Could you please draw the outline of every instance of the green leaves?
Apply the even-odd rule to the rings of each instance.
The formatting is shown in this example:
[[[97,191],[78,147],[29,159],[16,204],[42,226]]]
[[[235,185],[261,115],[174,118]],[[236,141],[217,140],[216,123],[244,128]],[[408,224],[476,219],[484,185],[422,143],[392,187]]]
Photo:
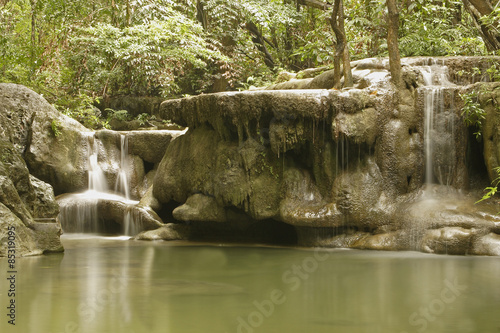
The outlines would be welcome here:
[[[407,10],[402,10],[401,18],[400,41],[400,50],[402,56],[435,56],[458,55],[480,55],[486,52],[484,44],[477,31],[468,12],[462,9],[460,2],[454,1],[449,1],[438,3],[434,1],[426,0],[420,0],[412,3]]]
[[[163,21],[154,20],[146,24],[140,24],[122,28],[118,28],[108,24],[101,23],[91,27],[80,29],[79,34],[71,39],[74,49],[72,62],[76,67],[83,63],[87,64],[83,70],[80,66],[77,82],[83,85],[89,90],[105,94],[119,94],[152,95],[159,93],[166,96],[180,92],[177,84],[178,78],[198,69],[203,69],[217,61],[228,61],[221,53],[206,40],[201,26],[178,12],[172,9],[167,13],[163,13],[169,20]]]
[[[477,140],[480,140],[482,133],[482,125],[484,118],[485,120],[486,112],[482,107],[479,102],[478,93],[477,91],[473,91],[469,93],[461,94],[459,95],[464,103],[464,107],[462,109],[462,115],[464,119],[465,124],[469,127],[476,127],[474,134]]]
[[[485,200],[489,199],[495,195],[498,191],[498,186],[500,183],[500,167],[497,167],[493,169],[497,175],[497,179],[496,177],[492,182],[492,184],[493,186],[485,188],[486,194],[483,195],[482,199],[479,200],[475,202],[476,204]]]

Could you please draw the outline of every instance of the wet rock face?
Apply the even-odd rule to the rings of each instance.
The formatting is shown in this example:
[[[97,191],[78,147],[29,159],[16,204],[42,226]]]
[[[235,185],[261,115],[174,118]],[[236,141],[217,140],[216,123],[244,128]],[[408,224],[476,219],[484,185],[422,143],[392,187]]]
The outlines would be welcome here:
[[[404,59],[403,75],[406,89],[394,92],[389,83],[387,60],[371,59],[356,62],[353,67],[356,88],[338,91],[310,89],[312,82],[328,81],[328,71],[316,79],[292,80],[269,88],[290,90],[267,90],[204,95],[163,102],[158,112],[159,118],[167,118],[190,128],[187,133],[170,144],[154,178],[153,197],[161,204],[179,203],[173,214],[177,220],[187,222],[199,221],[198,227],[208,220],[221,225],[234,224],[227,213],[236,210],[254,221],[276,220],[295,227],[300,244],[315,246],[340,246],[377,249],[411,249],[437,253],[482,253],[495,254],[495,223],[488,220],[478,207],[463,211],[437,205],[429,209],[421,193],[426,179],[424,111],[425,96],[421,92],[425,82],[421,67],[436,64],[435,59]],[[436,138],[432,155],[433,178],[426,181],[456,190],[469,189],[470,144],[468,130],[463,124],[460,94],[469,88],[450,84],[444,92],[441,103],[446,111],[434,120]],[[441,60],[448,65],[451,79],[458,83],[461,72],[468,66],[465,62],[482,67],[488,59],[450,59]],[[492,165],[497,165],[496,122],[492,113],[485,133],[490,133],[490,144],[485,144],[485,155]],[[461,193],[455,201],[466,204]],[[437,195],[442,200],[451,194]]]
[[[498,109],[498,105],[500,105],[500,83],[492,83],[486,91],[485,93],[480,95],[480,103],[486,112],[486,119],[483,125],[484,158],[491,181],[492,180],[499,176],[494,170],[500,166],[500,115]]]
[[[187,133],[170,144],[155,176],[153,194],[162,203],[173,201],[185,204],[174,210],[174,218],[184,221],[225,221],[224,211],[235,208],[256,220],[274,219],[298,226],[323,227],[338,227],[346,224],[358,228],[371,230],[391,223],[383,203],[396,195],[407,192],[409,186],[418,187],[421,177],[415,176],[408,185],[408,173],[422,171],[421,160],[412,156],[410,127],[414,125],[412,104],[399,107],[394,101],[392,90],[382,94],[377,91],[353,89],[348,91],[305,90],[295,91],[228,93],[200,96],[164,102],[160,109],[161,115],[190,128]],[[390,170],[382,170],[381,164],[390,166]],[[397,109],[397,120],[392,120]],[[394,131],[383,131],[392,126]],[[405,144],[405,150],[398,147]]]

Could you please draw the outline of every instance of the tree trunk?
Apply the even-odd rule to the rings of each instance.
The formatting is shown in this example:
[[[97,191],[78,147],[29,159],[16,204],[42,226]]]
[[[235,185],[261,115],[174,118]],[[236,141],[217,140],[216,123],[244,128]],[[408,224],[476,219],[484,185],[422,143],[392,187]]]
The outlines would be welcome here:
[[[36,10],[37,0],[30,0],[31,10],[31,40],[30,57],[32,69],[33,72],[35,70],[36,54],[37,41],[36,36],[36,32],[37,28],[36,23],[36,16],[37,14]]]
[[[338,15],[340,7],[340,0],[335,0],[333,9],[330,23],[333,31],[334,31],[336,38],[336,44],[334,58],[334,77],[333,88],[340,89],[341,87],[340,81],[341,77],[341,71],[340,67],[341,57],[343,55],[343,51],[344,47],[342,35],[339,25],[338,19],[339,19]]]
[[[130,0],[127,0],[126,3],[126,26],[129,27],[131,25],[132,21],[132,13],[130,4]]]
[[[391,75],[391,79],[397,88],[401,88],[403,85],[401,69],[401,65],[399,48],[398,43],[399,15],[398,9],[395,0],[387,0],[387,6],[389,18],[388,21],[388,31],[387,42],[389,54],[389,62]]]
[[[463,0],[464,5],[473,18],[476,25],[479,29],[486,47],[490,52],[500,50],[500,34],[497,30],[486,25],[481,21],[481,17],[491,14],[494,8],[491,2],[487,0]]]
[[[206,13],[204,9],[204,6],[202,2],[203,1],[197,0],[196,6],[197,12],[196,16],[198,21],[199,21],[205,31],[207,29],[207,25],[208,25]]]
[[[275,64],[273,59],[266,46],[265,45],[265,39],[262,35],[257,27],[252,21],[248,21],[245,25],[245,27],[253,36],[252,35],[252,40],[254,43],[258,50],[264,54],[264,61],[267,67],[268,67],[272,70],[274,70]]]
[[[342,58],[343,65],[344,83],[344,87],[352,87],[353,83],[350,62],[350,57],[346,38],[344,25],[343,4],[343,0],[335,0],[330,23],[336,37],[336,45],[334,57],[334,83],[333,87],[336,89],[341,89],[340,77],[341,79],[341,70],[340,63]]]
[[[493,7],[489,1],[490,0],[468,0],[477,10],[482,16],[484,16],[488,15],[493,11]]]
[[[353,87],[353,81],[350,63],[350,59],[349,46],[348,48],[344,24],[344,16],[343,1],[341,0],[339,8],[339,27],[342,34],[343,40],[343,65],[344,83],[344,87]]]

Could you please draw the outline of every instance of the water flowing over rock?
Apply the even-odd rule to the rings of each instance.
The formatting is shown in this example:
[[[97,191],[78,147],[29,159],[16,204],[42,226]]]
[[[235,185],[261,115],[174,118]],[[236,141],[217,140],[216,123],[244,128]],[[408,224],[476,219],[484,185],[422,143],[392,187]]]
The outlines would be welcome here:
[[[258,223],[278,222],[276,231],[284,230],[286,225],[293,225],[299,245],[402,250],[409,249],[438,253],[463,254],[498,254],[494,243],[498,220],[490,205],[472,205],[486,183],[485,170],[498,165],[495,125],[485,124],[485,133],[491,133],[484,143],[484,163],[477,159],[479,146],[463,123],[461,94],[472,90],[474,83],[486,79],[469,73],[470,68],[475,67],[486,70],[496,58],[449,58],[437,59],[421,58],[403,59],[403,78],[407,88],[396,92],[389,82],[390,76],[386,59],[368,59],[353,63],[354,89],[335,90],[293,89],[297,87],[310,89],[313,79],[274,86],[267,90],[222,93],[196,96],[163,102],[156,116],[190,128],[188,132],[171,143],[168,147],[154,179],[152,197],[162,205],[174,205],[173,216],[182,225],[199,228],[204,221],[207,229],[215,227],[238,231]],[[493,123],[498,82],[485,85],[496,95],[482,102]],[[237,220],[227,217],[235,212],[246,217],[246,226],[235,227]]]
[[[72,193],[60,195],[57,199],[61,209],[59,217],[64,232],[91,233],[115,233],[133,236],[142,231],[158,228],[163,224],[161,220],[153,210],[146,206],[140,205],[139,201],[132,200],[132,196],[139,197],[146,178],[143,161],[138,157],[129,154],[128,134],[107,131],[99,133],[87,133],[88,151],[88,186],[86,191],[79,193]],[[115,153],[113,141],[119,140],[119,151]],[[109,183],[110,174],[114,176],[114,186]],[[114,192],[109,191],[114,188]]]
[[[98,232],[130,235],[139,240],[181,240],[263,243],[386,250],[417,250],[432,253],[500,255],[500,207],[496,201],[473,204],[482,195],[480,191],[498,176],[493,169],[500,166],[500,133],[499,128],[500,82],[487,82],[488,77],[469,70],[475,67],[485,72],[498,57],[402,58],[404,89],[397,91],[391,83],[387,59],[367,59],[352,63],[355,88],[332,90],[330,71],[302,80],[295,79],[265,90],[208,94],[166,101],[151,110],[158,119],[168,119],[181,126],[188,127],[186,131],[141,130],[120,132],[108,130],[90,132],[78,123],[60,114],[40,96],[21,86],[0,84],[1,163],[0,168],[0,214],[3,222],[18,227],[24,254],[60,250],[58,216],[65,232]],[[482,142],[478,142],[463,122],[461,95],[480,88],[479,102],[486,112]]]

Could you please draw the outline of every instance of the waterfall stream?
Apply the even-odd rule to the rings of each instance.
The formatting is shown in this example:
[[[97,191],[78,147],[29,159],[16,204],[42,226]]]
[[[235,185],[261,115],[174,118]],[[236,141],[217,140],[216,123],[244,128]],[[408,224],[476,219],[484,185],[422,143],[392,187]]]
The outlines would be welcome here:
[[[121,223],[121,232],[126,235],[135,235],[141,230],[137,225],[140,218],[134,211],[134,208],[139,202],[131,200],[129,180],[129,176],[131,172],[131,167],[130,158],[128,152],[128,141],[126,135],[120,134],[120,163],[116,174],[115,193],[110,192],[107,179],[104,171],[99,161],[100,141],[93,132],[84,134],[88,148],[88,189],[81,193],[66,194],[59,200],[60,208],[59,219],[62,227],[65,232],[87,233],[104,232],[109,232],[109,227],[105,220],[110,216],[103,216],[101,209],[107,212],[103,215],[110,215],[108,211],[113,211],[119,205],[124,205],[124,210],[123,215],[115,228]],[[119,230],[112,230],[112,232],[120,232]]]
[[[425,86],[419,89],[423,95],[424,117],[424,147],[425,179],[426,184],[438,183],[442,185],[451,185],[455,166],[455,147],[454,143],[455,129],[455,111],[452,102],[447,102],[447,98],[453,100],[453,88],[450,94],[449,90],[455,85],[448,80],[448,68],[435,60],[431,60],[431,64],[427,66],[422,66],[419,68],[422,74]]]
[[[131,164],[130,159],[128,152],[128,139],[126,135],[120,134],[120,165],[115,186],[115,192],[120,193],[124,195],[126,199],[130,199],[129,176]]]

